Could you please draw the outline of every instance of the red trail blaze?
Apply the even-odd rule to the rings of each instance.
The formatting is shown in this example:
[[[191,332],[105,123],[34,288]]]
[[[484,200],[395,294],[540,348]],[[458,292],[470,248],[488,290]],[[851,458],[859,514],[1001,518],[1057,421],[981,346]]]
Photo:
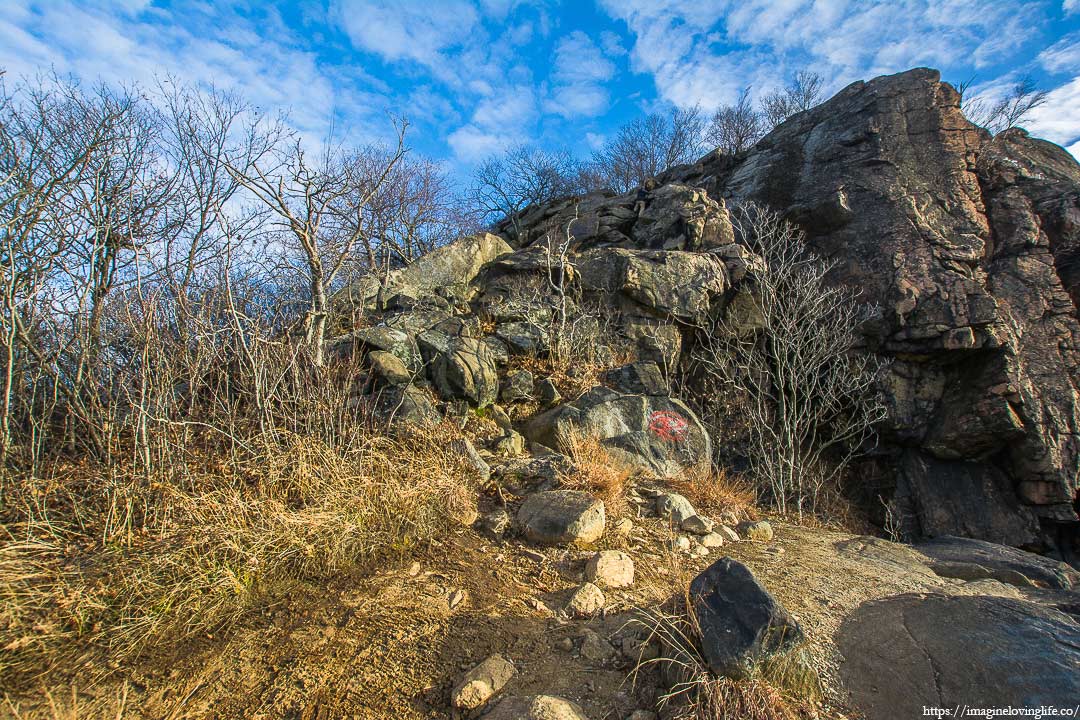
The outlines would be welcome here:
[[[677,413],[670,411],[654,411],[649,414],[648,427],[653,434],[664,440],[674,442],[685,438],[688,431],[689,425],[686,419]]]

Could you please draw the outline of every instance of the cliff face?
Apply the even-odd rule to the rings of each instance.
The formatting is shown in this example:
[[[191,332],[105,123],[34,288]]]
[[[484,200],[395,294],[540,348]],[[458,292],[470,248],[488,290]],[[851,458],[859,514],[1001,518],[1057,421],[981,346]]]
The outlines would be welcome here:
[[[884,435],[895,452],[898,496],[908,508],[916,532],[929,535],[960,534],[1018,545],[1037,544],[1040,526],[1075,522],[1080,456],[1080,326],[1077,321],[1080,277],[1080,165],[1062,149],[1013,129],[992,139],[962,116],[959,95],[932,70],[918,69],[849,86],[829,101],[784,123],[736,163],[715,157],[671,173],[681,181],[699,184],[718,197],[757,200],[782,212],[805,229],[814,247],[842,262],[838,280],[860,287],[866,298],[884,308],[884,320],[874,339],[877,351],[894,359],[888,385],[890,416]]]
[[[823,105],[789,119],[746,154],[735,157],[712,155],[664,173],[639,217],[632,194],[596,193],[532,208],[519,219],[520,236],[501,228],[512,247],[493,235],[464,240],[392,276],[378,324],[341,339],[364,351],[380,349],[401,358],[417,384],[432,384],[441,398],[486,406],[498,395],[529,439],[542,443],[556,416],[589,417],[606,445],[652,469],[683,463],[654,432],[653,415],[675,416],[685,428],[700,426],[687,407],[669,408],[658,369],[676,366],[699,323],[728,304],[760,260],[740,244],[726,207],[748,199],[766,205],[802,227],[816,250],[838,261],[834,280],[860,288],[863,299],[881,307],[880,321],[867,330],[867,349],[891,360],[879,469],[884,471],[910,536],[960,535],[1031,548],[1070,548],[1076,540],[1080,456],[1080,167],[1063,149],[1013,130],[993,138],[962,117],[959,94],[932,70],[918,69],[851,85]],[[543,356],[551,329],[553,273],[606,304],[608,328],[601,335],[631,348],[636,365],[551,412],[529,419],[529,397],[555,409],[561,398],[514,369],[516,355]],[[409,386],[391,391],[399,406],[420,414],[437,409]],[[375,291],[361,288],[338,297],[368,303]],[[704,439],[686,456],[696,463],[709,454]],[[565,268],[551,249],[566,239]]]

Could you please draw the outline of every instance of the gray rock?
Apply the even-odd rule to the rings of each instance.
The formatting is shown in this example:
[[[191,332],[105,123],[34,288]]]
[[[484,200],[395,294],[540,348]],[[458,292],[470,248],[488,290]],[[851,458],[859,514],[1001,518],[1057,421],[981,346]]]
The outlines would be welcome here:
[[[709,535],[715,527],[716,523],[710,519],[696,514],[683,520],[680,524],[681,529],[687,532],[700,536]]]
[[[533,379],[532,373],[526,370],[519,370],[507,374],[500,387],[500,399],[505,403],[511,403],[534,400]]]
[[[424,425],[438,422],[439,416],[431,400],[430,393],[413,385],[388,386],[376,391],[370,398],[374,416],[382,422],[389,424],[406,423],[416,425]]]
[[[756,665],[774,655],[789,651],[803,641],[802,630],[794,619],[757,580],[746,566],[729,558],[723,558],[710,566],[691,582],[690,593],[692,607],[701,630],[703,651],[711,669],[720,676],[739,678],[748,677]]]
[[[655,362],[638,362],[618,367],[608,371],[603,376],[604,382],[621,392],[633,394],[654,395],[667,395],[669,391],[669,385],[660,368]]]
[[[738,530],[749,540],[760,542],[770,542],[774,535],[772,526],[768,521],[763,520],[759,521],[748,521],[740,524]]]
[[[664,492],[656,496],[654,503],[657,516],[668,521],[676,527],[681,527],[683,523],[698,515],[688,499],[678,493]]]
[[[415,298],[422,298],[455,286],[466,286],[474,280],[486,264],[501,256],[512,252],[512,248],[500,237],[487,233],[465,237],[428,253],[404,268],[391,272],[383,296],[387,299],[395,295],[402,294]],[[335,307],[346,309],[356,306],[377,309],[375,302],[379,294],[381,278],[366,276],[359,281],[348,286],[333,296],[332,302]]]
[[[413,379],[412,374],[401,360],[393,354],[386,351],[376,350],[369,353],[368,358],[374,374],[385,382],[392,385],[402,385],[410,383]]]
[[[335,341],[336,343],[347,342],[354,342],[362,348],[381,350],[392,354],[404,364],[406,368],[415,369],[419,367],[421,358],[416,342],[412,336],[404,331],[384,325],[378,325],[370,327],[358,329],[345,338]]]
[[[489,657],[467,673],[460,684],[452,691],[451,702],[455,708],[471,710],[481,707],[500,691],[513,676],[515,672],[513,664],[500,655],[495,654]]]
[[[663,477],[677,475],[689,468],[706,467],[711,461],[711,441],[704,427],[693,412],[678,399],[655,396],[623,395],[604,387],[595,387],[573,402],[562,405],[535,416],[525,423],[523,431],[528,439],[552,447],[559,447],[559,437],[572,431],[599,438],[614,456],[633,467],[640,468]]]
[[[448,398],[464,398],[481,408],[491,404],[497,399],[498,387],[498,375],[496,363],[488,348],[480,342],[472,338],[461,337],[454,339],[447,349],[436,357],[431,369],[431,379],[442,395]]]
[[[841,656],[840,675],[855,707],[870,720],[922,716],[924,706],[951,708],[966,705],[973,707],[1072,707],[1080,693],[1080,626],[1073,617],[1028,601],[982,595],[958,597],[910,594],[891,597],[862,604],[843,623],[836,637]]]
[[[725,541],[724,536],[715,532],[707,534],[700,538],[700,542],[704,547],[712,549],[718,548],[723,546]]]
[[[992,579],[1019,586],[1039,586],[1061,590],[1080,590],[1080,572],[1067,564],[1053,559],[1005,546],[978,540],[954,537],[943,537],[916,545],[916,549],[931,559],[930,568],[939,575],[969,580]]]
[[[547,351],[549,343],[548,331],[542,326],[528,322],[511,322],[497,325],[496,334],[507,346],[512,355],[537,355]]]
[[[548,378],[543,378],[537,384],[537,392],[540,403],[544,406],[549,406],[554,405],[560,402],[562,397],[554,383]]]
[[[602,501],[585,492],[566,490],[553,490],[531,494],[522,504],[517,515],[517,526],[528,540],[542,544],[593,543],[603,535],[605,524],[605,509]]]
[[[611,660],[617,653],[614,647],[606,640],[593,630],[586,628],[583,633],[581,647],[581,656],[594,663],[603,663]]]

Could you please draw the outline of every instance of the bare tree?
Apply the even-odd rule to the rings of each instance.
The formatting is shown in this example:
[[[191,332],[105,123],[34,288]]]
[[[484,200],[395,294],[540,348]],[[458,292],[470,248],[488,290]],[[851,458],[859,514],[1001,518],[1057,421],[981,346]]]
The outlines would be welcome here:
[[[765,131],[770,131],[796,113],[808,110],[817,105],[821,99],[823,80],[819,74],[811,71],[799,71],[785,88],[771,92],[761,99],[761,109]]]
[[[721,153],[732,155],[745,151],[754,145],[763,135],[762,117],[753,106],[749,86],[743,90],[735,104],[722,107],[715,112],[706,131],[706,137],[710,145],[718,149]]]
[[[827,279],[836,262],[820,259],[807,246],[801,232],[774,213],[754,205],[741,206],[733,216],[742,239],[763,261],[753,273],[750,303],[729,311],[703,333],[705,340],[695,354],[714,390],[727,394],[704,393],[706,403],[726,403],[734,396],[746,403],[738,409],[746,416],[750,438],[750,461],[753,472],[770,491],[782,513],[812,511],[821,492],[835,482],[872,437],[874,425],[886,416],[878,395],[877,382],[883,366],[871,353],[859,352],[859,327],[876,313],[876,308],[858,303],[856,292]]]
[[[1020,125],[1028,118],[1033,110],[1045,104],[1048,98],[1048,91],[1040,90],[1030,75],[1025,75],[1015,82],[1002,97],[995,100],[969,93],[974,80],[969,80],[958,84],[957,89],[962,99],[962,111],[970,121],[996,134]]]
[[[348,261],[364,243],[371,231],[370,206],[406,153],[404,141],[407,122],[398,122],[396,146],[389,150],[374,148],[346,151],[328,141],[313,163],[298,140],[275,151],[271,163],[254,162],[249,170],[228,166],[233,177],[276,216],[283,241],[299,254],[309,295],[309,307],[304,318],[304,334],[314,365],[319,368],[325,364],[324,340],[329,312],[329,295],[331,288]]]
[[[511,222],[515,235],[520,235],[520,217],[527,208],[575,192],[576,163],[571,155],[564,151],[549,151],[527,146],[518,146],[500,155],[490,157],[480,165],[474,174],[469,196],[482,217],[489,222],[507,219]]]
[[[674,109],[669,117],[655,113],[636,118],[621,127],[616,136],[594,155],[590,164],[593,181],[618,192],[626,192],[642,185],[648,179],[675,165],[693,162],[703,153],[705,124],[698,106],[685,109]]]

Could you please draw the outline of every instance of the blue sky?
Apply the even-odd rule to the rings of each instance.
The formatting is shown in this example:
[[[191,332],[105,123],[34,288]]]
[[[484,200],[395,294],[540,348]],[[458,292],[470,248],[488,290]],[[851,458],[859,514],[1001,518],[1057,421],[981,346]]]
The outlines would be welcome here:
[[[825,77],[829,95],[852,81],[921,65],[937,66],[950,81],[975,77],[981,90],[990,94],[1029,72],[1051,95],[1027,125],[1034,133],[1064,145],[1080,157],[1080,0],[1009,2],[1002,0],[619,0],[520,3],[513,0],[345,0],[282,2],[170,0],[1,0],[0,11],[0,65],[9,80],[49,67],[90,80],[151,84],[165,72],[186,80],[235,89],[264,109],[289,111],[290,122],[311,140],[323,139],[330,128],[354,142],[388,138],[390,113],[409,117],[409,146],[463,173],[489,153],[523,142],[587,153],[638,113],[700,103],[706,110],[734,100],[745,85],[761,94],[783,83],[795,72],[809,67]]]

